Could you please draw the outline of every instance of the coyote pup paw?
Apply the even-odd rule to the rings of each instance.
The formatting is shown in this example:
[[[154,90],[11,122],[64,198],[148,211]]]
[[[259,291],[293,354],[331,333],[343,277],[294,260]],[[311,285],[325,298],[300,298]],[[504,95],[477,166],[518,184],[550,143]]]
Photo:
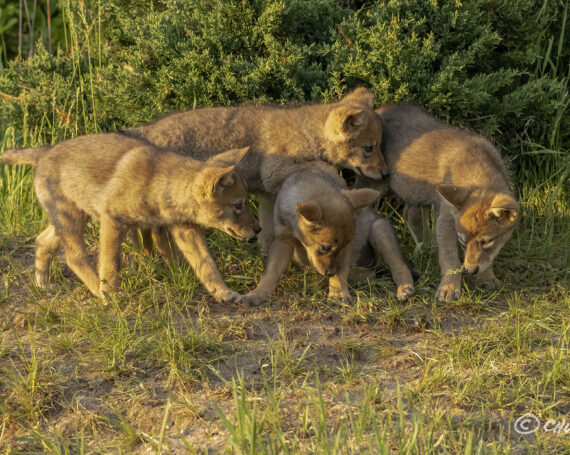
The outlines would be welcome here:
[[[397,294],[397,298],[402,301],[406,300],[415,294],[415,287],[411,284],[403,284],[399,286],[398,285]]]
[[[49,289],[49,278],[47,273],[43,273],[38,271],[36,271],[35,276],[35,281],[37,286],[41,288],[46,290]]]
[[[350,291],[344,291],[340,289],[338,289],[330,288],[327,300],[331,301],[332,300],[340,301],[346,304],[348,304],[352,303],[352,297],[349,292]]]
[[[260,305],[266,301],[266,297],[260,293],[256,293],[255,289],[244,296],[242,302],[251,307],[256,307]]]
[[[480,273],[475,276],[475,282],[477,286],[484,287],[488,289],[496,289],[502,286],[502,281],[497,278],[492,271],[485,271]]]
[[[119,294],[120,281],[117,275],[113,277],[109,278],[109,280],[101,280],[98,287],[97,292],[92,292],[95,296],[107,302],[111,300],[112,296]]]
[[[223,304],[240,302],[243,298],[243,295],[239,293],[229,290],[224,290],[226,291],[219,292],[216,297],[216,299],[218,302]]]
[[[438,301],[447,302],[459,299],[462,293],[461,289],[461,285],[458,286],[454,283],[441,283],[436,293],[436,298]]]
[[[492,279],[488,280],[476,281],[476,284],[484,287],[488,289],[492,290],[500,288],[503,284],[503,282],[494,276]]]

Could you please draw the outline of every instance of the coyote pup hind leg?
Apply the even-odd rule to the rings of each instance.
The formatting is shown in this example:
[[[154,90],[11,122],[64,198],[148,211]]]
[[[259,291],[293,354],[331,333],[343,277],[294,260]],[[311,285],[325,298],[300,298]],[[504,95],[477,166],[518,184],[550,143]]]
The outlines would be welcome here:
[[[397,298],[400,300],[405,300],[414,295],[415,289],[411,272],[404,260],[393,228],[387,219],[378,217],[371,225],[369,235],[369,241],[372,246],[377,257],[382,260],[389,267],[394,281],[397,286]]]
[[[43,289],[47,289],[49,286],[49,268],[51,260],[53,256],[59,248],[61,244],[61,239],[56,234],[55,228],[51,223],[37,236],[35,243],[36,247],[35,252],[35,276],[36,284]]]

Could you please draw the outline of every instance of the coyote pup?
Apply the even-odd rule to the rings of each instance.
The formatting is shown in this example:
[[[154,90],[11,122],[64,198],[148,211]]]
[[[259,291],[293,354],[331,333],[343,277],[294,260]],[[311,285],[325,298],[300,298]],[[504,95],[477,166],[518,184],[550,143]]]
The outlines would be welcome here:
[[[334,168],[324,163],[316,163],[296,172],[286,179],[276,199],[274,213],[275,239],[270,250],[265,271],[257,288],[245,296],[244,301],[252,305],[260,304],[275,290],[279,277],[286,269],[292,257],[302,265],[312,265],[321,274],[329,277],[329,299],[339,299],[349,303],[351,299],[347,283],[350,265],[372,266],[377,259],[382,258],[389,266],[398,289],[397,296],[403,300],[413,295],[414,289],[412,276],[402,257],[394,232],[389,222],[376,214],[369,206],[379,195],[378,191],[371,189],[348,190],[344,181]]]
[[[265,105],[203,108],[170,114],[149,124],[122,131],[125,135],[142,139],[158,147],[164,147],[196,159],[205,159],[229,149],[250,146],[250,153],[238,166],[239,172],[246,180],[250,190],[260,198],[259,217],[263,230],[258,238],[263,252],[267,252],[272,241],[273,234],[271,208],[278,189],[284,180],[299,163],[310,161],[325,161],[339,168],[349,168],[359,175],[378,180],[387,173],[387,166],[380,151],[381,139],[381,124],[374,112],[374,94],[364,88],[359,88],[335,103],[303,105],[295,104],[283,107]]]
[[[383,152],[390,169],[389,187],[406,203],[411,228],[419,238],[420,206],[435,204],[437,211],[436,234],[442,279],[436,294],[438,300],[449,301],[459,298],[461,294],[461,265],[457,249],[457,238],[465,247],[465,257],[463,265],[467,272],[475,276],[477,282],[495,288],[502,284],[493,274],[493,261],[501,248],[510,237],[521,208],[511,193],[508,173],[499,152],[489,141],[467,130],[451,127],[438,121],[422,109],[411,105],[386,105],[377,110],[383,126]]]
[[[202,160],[230,149],[250,146],[250,154],[237,166],[240,173],[247,181],[250,191],[258,193],[276,194],[280,185],[287,176],[291,167],[295,168],[299,162],[320,160],[328,162],[338,168],[350,168],[358,174],[373,179],[380,179],[388,170],[380,150],[381,138],[381,124],[374,112],[374,94],[364,88],[359,88],[335,103],[326,104],[294,105],[279,107],[269,105],[202,108],[170,114],[149,124],[121,131],[125,135],[141,139],[160,147]]]
[[[229,151],[203,163],[172,153],[159,151],[145,143],[114,133],[77,137],[50,147],[5,150],[2,158],[5,164],[32,164],[36,166],[34,180],[37,197],[47,213],[49,225],[36,239],[36,279],[39,286],[48,286],[48,271],[51,258],[59,247],[63,247],[68,265],[96,297],[118,287],[121,256],[121,244],[125,234],[132,227],[156,228],[165,226],[169,228],[177,245],[207,290],[220,302],[237,301],[242,296],[226,287],[208,250],[206,240],[199,226],[215,227],[237,238],[249,238],[259,231],[258,223],[249,211],[247,185],[234,168],[247,154],[247,148]],[[101,221],[98,275],[89,263],[83,236],[87,217]]]

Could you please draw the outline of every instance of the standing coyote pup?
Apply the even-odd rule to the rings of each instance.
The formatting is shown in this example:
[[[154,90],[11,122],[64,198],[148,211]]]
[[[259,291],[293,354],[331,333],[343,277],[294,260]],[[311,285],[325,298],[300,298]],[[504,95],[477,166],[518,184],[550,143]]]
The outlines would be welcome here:
[[[295,167],[299,162],[321,160],[340,168],[350,168],[358,174],[373,179],[380,179],[388,170],[380,150],[381,140],[381,124],[374,112],[374,93],[360,87],[335,103],[302,105],[298,104],[282,107],[268,105],[202,108],[170,114],[146,125],[121,131],[124,135],[144,140],[156,146],[165,148],[196,159],[205,159],[229,149],[250,146],[250,154],[237,166],[240,173],[247,181],[250,191],[276,194],[280,185],[288,175],[290,167]]]
[[[360,87],[335,103],[326,104],[296,105],[281,107],[265,105],[203,108],[170,114],[149,124],[121,132],[127,136],[139,138],[159,147],[165,147],[173,151],[198,159],[205,159],[229,149],[251,146],[250,153],[238,166],[239,172],[246,180],[250,190],[262,199],[259,211],[261,225],[265,227],[258,238],[263,250],[267,251],[272,240],[272,215],[263,207],[272,208],[274,198],[283,181],[299,163],[309,161],[325,161],[339,168],[350,168],[358,174],[373,179],[379,179],[387,173],[387,166],[380,151],[381,137],[381,124],[374,112],[374,93]]]
[[[36,164],[34,183],[37,197],[47,213],[49,225],[36,239],[36,279],[39,286],[48,286],[48,271],[51,258],[59,247],[63,247],[68,265],[96,297],[118,287],[121,256],[121,244],[125,234],[132,227],[155,228],[165,226],[170,228],[175,242],[207,290],[220,302],[240,300],[241,295],[228,289],[221,278],[199,226],[215,227],[237,238],[250,238],[260,229],[249,210],[247,185],[234,168],[247,153],[247,149],[231,150],[203,163],[174,153],[162,152],[137,140],[113,133],[78,137],[49,147],[6,150],[2,158],[5,164]],[[89,263],[83,236],[87,217],[100,221],[99,270],[97,274]]]
[[[377,110],[383,126],[383,152],[390,169],[389,187],[406,203],[410,224],[416,235],[420,236],[419,222],[420,206],[435,204],[437,211],[436,234],[442,279],[435,297],[443,302],[459,298],[461,294],[461,265],[457,249],[457,238],[465,247],[465,257],[463,265],[467,272],[476,276],[476,282],[497,288],[501,283],[493,274],[493,262],[500,249],[511,236],[520,208],[511,191],[507,171],[499,153],[491,143],[469,131],[451,127],[440,122],[418,107],[407,105],[386,105]]]
[[[344,181],[335,169],[324,163],[316,163],[296,172],[286,179],[276,199],[274,214],[275,238],[268,256],[266,268],[257,288],[245,296],[244,301],[252,305],[261,304],[275,289],[279,278],[286,269],[292,257],[302,265],[312,265],[321,274],[329,277],[329,299],[340,299],[347,303],[351,301],[347,281],[351,264],[370,266],[380,257],[388,264],[398,288],[397,297],[403,300],[414,294],[414,288],[411,273],[403,259],[393,230],[389,222],[376,214],[369,206],[379,195],[378,191],[371,189],[348,190]]]

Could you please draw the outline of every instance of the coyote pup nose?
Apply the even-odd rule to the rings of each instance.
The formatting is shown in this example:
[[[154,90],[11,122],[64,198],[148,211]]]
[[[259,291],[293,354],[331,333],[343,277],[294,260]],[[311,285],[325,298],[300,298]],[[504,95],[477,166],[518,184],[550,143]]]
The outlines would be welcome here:
[[[465,266],[468,273],[472,275],[474,275],[478,273],[479,271],[479,266],[473,266],[475,267],[469,266]]]

